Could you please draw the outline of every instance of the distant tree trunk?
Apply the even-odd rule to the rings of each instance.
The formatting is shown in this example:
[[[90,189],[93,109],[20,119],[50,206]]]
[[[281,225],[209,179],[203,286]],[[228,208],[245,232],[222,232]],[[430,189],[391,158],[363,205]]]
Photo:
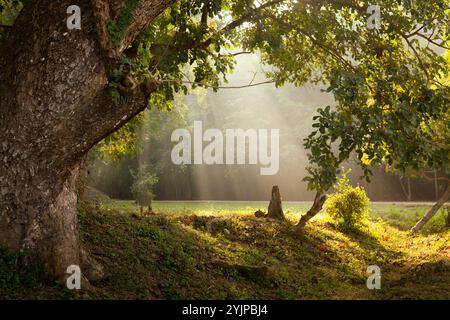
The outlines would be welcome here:
[[[16,250],[27,250],[30,259],[42,261],[47,278],[64,281],[67,267],[71,265],[83,266],[84,254],[80,244],[77,223],[77,182],[83,158],[94,145],[121,127],[147,106],[146,98],[157,86],[144,90],[139,86],[127,94],[127,103],[113,104],[108,81],[110,70],[115,64],[115,60],[134,40],[147,24],[176,0],[141,0],[133,13],[122,41],[116,46],[113,59],[105,49],[105,40],[109,40],[106,24],[110,19],[117,20],[126,4],[126,0],[80,0],[75,3],[81,8],[82,30],[68,30],[66,23],[68,7],[74,3],[70,0],[24,1],[24,6],[0,51],[0,244]]]
[[[285,217],[282,208],[282,201],[280,193],[279,188],[278,186],[273,186],[272,190],[270,203],[268,209],[268,213],[265,217],[280,220],[285,220]]]
[[[411,230],[412,232],[416,232],[420,231],[425,224],[436,214],[439,210],[450,198],[450,182],[449,182],[444,193],[438,201],[426,214],[421,220],[417,222],[417,223]]]
[[[438,181],[437,172],[438,171],[434,170],[434,180],[435,196],[435,201],[438,201],[439,199],[439,186]]]
[[[406,179],[406,188],[404,185],[403,181],[403,177],[399,177],[400,184],[405,197],[406,197],[407,202],[412,200],[411,185],[410,179],[408,176]]]
[[[298,234],[302,233],[307,222],[320,212],[327,198],[326,195],[323,195],[319,192],[317,192],[312,206],[308,212],[304,215],[303,215],[298,223],[294,228],[294,232]]]

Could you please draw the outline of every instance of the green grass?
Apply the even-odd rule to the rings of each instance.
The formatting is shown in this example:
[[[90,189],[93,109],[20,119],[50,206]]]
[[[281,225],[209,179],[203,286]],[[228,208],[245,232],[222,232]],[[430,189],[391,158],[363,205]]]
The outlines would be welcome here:
[[[153,208],[155,211],[169,215],[189,215],[194,214],[198,215],[215,216],[240,215],[253,215],[256,210],[267,211],[268,202],[251,202],[237,201],[233,202],[219,201],[203,201],[189,202],[167,201],[154,201]],[[392,226],[405,231],[410,229],[431,208],[432,204],[428,205],[417,205],[404,203],[400,204],[375,203],[371,203],[370,208],[370,217],[375,218],[381,218]],[[283,202],[283,209],[286,215],[293,220],[297,219],[309,209],[312,203],[308,202]],[[137,213],[137,207],[134,201],[126,200],[116,200],[112,202],[108,201],[103,201],[102,207],[106,210],[117,210],[127,213]],[[441,231],[445,225],[445,219],[447,212],[443,209],[429,222],[424,226],[423,233],[428,234]],[[320,213],[313,219],[323,219],[323,213]]]
[[[305,234],[300,237],[293,235],[290,227],[308,207],[307,203],[284,203],[289,222],[283,223],[254,218],[253,211],[267,208],[265,203],[230,203],[216,202],[202,203],[156,202],[154,206],[157,215],[148,217],[140,216],[138,207],[131,201],[104,200],[101,204],[79,204],[81,235],[84,245],[105,268],[106,276],[93,289],[70,292],[57,285],[46,285],[34,278],[32,270],[17,271],[14,257],[5,252],[0,252],[0,296],[4,298],[159,299],[450,299],[450,230],[444,230],[444,212],[440,213],[423,234],[411,235],[406,231],[428,207],[399,205],[373,204],[371,216],[367,228],[357,233],[344,234],[320,215],[307,226]],[[382,289],[373,291],[366,288],[366,268],[374,263],[382,269]]]
[[[183,202],[159,201],[155,201],[152,207],[156,212],[160,212],[169,215],[188,215],[193,214],[213,216],[236,215],[252,215],[257,210],[267,210],[267,202],[239,202],[205,201]],[[108,202],[104,202],[104,207],[108,209],[115,209],[130,213],[135,212],[137,207],[134,201],[124,200]],[[307,210],[310,204],[306,202],[304,203],[293,203],[284,205],[284,210],[287,212],[303,212]]]

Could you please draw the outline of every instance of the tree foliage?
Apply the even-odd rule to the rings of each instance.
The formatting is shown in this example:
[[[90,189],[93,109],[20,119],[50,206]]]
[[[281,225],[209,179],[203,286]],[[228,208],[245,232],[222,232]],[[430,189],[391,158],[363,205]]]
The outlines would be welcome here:
[[[285,11],[266,13],[267,19],[254,27],[252,32],[248,33],[247,44],[256,46],[264,52],[264,61],[274,66],[273,76],[279,84],[289,81],[300,85],[309,80],[325,83],[328,87],[327,91],[333,94],[337,104],[336,108],[324,107],[319,109],[311,135],[305,141],[305,146],[310,152],[309,158],[311,165],[307,179],[310,188],[322,191],[329,189],[335,180],[342,162],[355,152],[366,177],[371,175],[369,167],[385,163],[401,172],[426,168],[433,168],[449,172],[450,148],[442,134],[448,126],[449,85],[439,80],[450,71],[441,53],[448,46],[449,1],[376,1],[382,12],[381,29],[368,29],[366,12],[369,2],[343,1],[326,1],[316,5],[300,5],[293,3]],[[261,38],[258,29],[277,34],[283,40],[279,45]]]
[[[442,54],[448,44],[449,0],[427,1],[327,1],[266,1],[256,4],[252,1],[181,1],[161,15],[141,36],[138,42],[137,74],[162,81],[160,88],[150,102],[159,106],[173,99],[173,93],[181,90],[187,92],[183,79],[198,85],[218,87],[220,78],[232,69],[234,60],[231,51],[239,47],[248,51],[261,53],[262,62],[271,66],[268,75],[279,85],[290,82],[300,86],[309,81],[324,83],[328,86],[327,91],[333,94],[338,105],[334,108],[329,106],[319,109],[311,135],[305,141],[305,147],[310,151],[309,158],[311,164],[307,180],[311,189],[326,190],[334,183],[341,163],[355,153],[368,180],[371,174],[370,167],[384,163],[401,172],[431,168],[448,171],[450,159],[447,136],[448,126],[449,85],[444,80],[450,69]],[[379,29],[368,28],[368,7],[373,4],[380,5],[382,22]]]

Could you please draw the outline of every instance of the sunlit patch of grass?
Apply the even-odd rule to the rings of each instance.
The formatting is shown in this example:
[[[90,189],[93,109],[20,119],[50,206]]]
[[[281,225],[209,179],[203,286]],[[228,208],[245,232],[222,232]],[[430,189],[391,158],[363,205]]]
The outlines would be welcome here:
[[[160,212],[169,215],[193,215],[218,216],[253,215],[258,209],[267,212],[268,202],[235,202],[213,201],[183,202],[155,201],[153,207],[156,212]],[[392,226],[396,228],[404,231],[408,230],[431,208],[432,204],[426,205],[393,204],[378,203],[372,203],[370,206],[370,218],[381,218]],[[285,202],[283,208],[287,219],[293,223],[298,221],[299,217],[307,211],[310,207],[311,203],[307,202]],[[139,208],[133,201],[127,200],[113,201],[108,201],[102,204],[103,210],[118,210],[124,213],[138,213]],[[442,209],[436,215],[424,228],[423,232],[428,234],[442,231],[445,225],[446,211]],[[324,213],[320,213],[312,220],[319,220],[324,218]]]
[[[404,204],[400,205],[376,204],[372,204],[372,210],[371,217],[377,217],[381,218],[395,228],[406,231],[410,229],[424,216],[427,211],[431,208],[432,204],[428,205],[414,205]],[[422,233],[428,234],[442,231],[445,226],[445,220],[447,213],[445,209],[441,209],[424,227]]]

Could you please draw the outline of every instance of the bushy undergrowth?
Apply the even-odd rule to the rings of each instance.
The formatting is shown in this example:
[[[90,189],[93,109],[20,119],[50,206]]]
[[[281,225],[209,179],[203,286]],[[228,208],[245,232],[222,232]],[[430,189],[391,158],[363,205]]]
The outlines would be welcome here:
[[[344,231],[354,231],[359,229],[365,225],[365,222],[369,213],[369,207],[370,201],[363,187],[350,185],[349,179],[344,174],[338,181],[335,187],[336,192],[329,197],[324,205],[325,212],[340,229]]]
[[[13,252],[0,245],[0,297],[5,298],[13,298],[16,292],[19,288],[26,287],[30,288],[36,286],[39,281],[38,276],[40,273],[40,265],[36,263],[25,266],[21,266],[21,259],[27,255],[23,252]]]

